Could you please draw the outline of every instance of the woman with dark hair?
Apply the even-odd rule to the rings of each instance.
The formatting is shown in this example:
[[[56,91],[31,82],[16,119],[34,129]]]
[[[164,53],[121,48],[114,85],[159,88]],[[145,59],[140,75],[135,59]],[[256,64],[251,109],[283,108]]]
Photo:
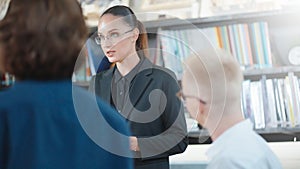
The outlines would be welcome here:
[[[0,22],[0,70],[15,75],[16,83],[10,88],[0,93],[0,168],[55,169],[116,169],[131,169],[133,165],[130,155],[128,136],[130,135],[129,128],[124,119],[107,104],[101,101],[85,90],[72,85],[71,79],[75,63],[79,53],[87,37],[87,30],[79,3],[75,0],[11,0],[6,16]]]
[[[169,168],[169,156],[174,154],[181,153],[187,148],[187,130],[181,101],[176,97],[179,87],[174,74],[170,71],[164,68],[153,65],[147,58],[147,36],[143,26],[137,19],[135,15],[131,9],[125,6],[115,6],[106,10],[100,17],[98,25],[98,37],[95,38],[96,42],[101,46],[106,56],[111,63],[115,63],[114,67],[106,71],[101,72],[92,78],[90,89],[92,91],[116,108],[123,117],[127,119],[132,132],[130,139],[130,147],[135,157],[135,169],[165,169]]]
[[[139,29],[140,35],[141,36],[136,43],[138,45],[140,45],[136,48],[141,49],[147,49],[148,47],[148,39],[145,28],[144,28],[143,24],[139,21],[138,20],[138,24],[137,28]],[[107,57],[103,57],[101,60],[101,61],[97,70],[97,73],[101,73],[99,72],[107,70],[113,66],[114,66],[114,63],[109,62],[108,58]],[[144,50],[144,56],[146,57],[150,57],[147,55],[149,55],[148,51]],[[102,51],[101,53],[103,53]],[[142,35],[143,34],[145,35]]]

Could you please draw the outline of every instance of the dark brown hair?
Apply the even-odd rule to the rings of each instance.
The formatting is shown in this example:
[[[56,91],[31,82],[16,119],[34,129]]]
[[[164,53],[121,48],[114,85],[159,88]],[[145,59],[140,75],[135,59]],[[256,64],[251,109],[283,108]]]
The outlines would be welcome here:
[[[80,5],[76,0],[12,0],[6,16],[0,23],[0,51],[2,51],[0,55],[0,63],[3,63],[4,70],[15,75],[19,79],[51,80],[58,79],[71,78],[76,60],[83,45],[87,37],[87,30]]]
[[[100,19],[103,15],[107,14],[111,14],[115,16],[119,16],[123,17],[122,19],[132,28],[138,28],[139,32],[139,36],[136,42],[136,51],[139,53],[137,54],[141,54],[140,51],[142,51],[142,55],[143,55],[146,57],[148,57],[148,51],[147,53],[148,45],[148,39],[146,30],[141,22],[139,21],[134,13],[129,7],[121,5],[117,5],[107,9],[108,10],[104,11],[100,17]]]

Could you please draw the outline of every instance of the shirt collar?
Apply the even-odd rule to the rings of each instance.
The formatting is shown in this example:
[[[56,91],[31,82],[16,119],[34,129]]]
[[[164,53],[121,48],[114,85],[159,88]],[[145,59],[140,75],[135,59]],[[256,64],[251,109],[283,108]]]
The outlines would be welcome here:
[[[237,134],[243,132],[251,130],[253,130],[253,126],[252,122],[248,119],[247,120],[243,120],[243,121],[236,124],[227,130],[222,134],[212,143],[211,147],[207,150],[206,154],[208,157],[208,159],[211,159],[222,151],[224,147],[225,144],[226,146],[226,142],[230,141],[230,140],[235,138]]]
[[[115,78],[114,82],[117,83],[123,78],[127,79],[125,80],[131,82],[132,80],[135,76],[139,70],[141,66],[143,63],[144,59],[142,58],[141,58],[137,65],[127,74],[124,76],[123,77],[117,68],[116,69],[114,73],[114,78]]]

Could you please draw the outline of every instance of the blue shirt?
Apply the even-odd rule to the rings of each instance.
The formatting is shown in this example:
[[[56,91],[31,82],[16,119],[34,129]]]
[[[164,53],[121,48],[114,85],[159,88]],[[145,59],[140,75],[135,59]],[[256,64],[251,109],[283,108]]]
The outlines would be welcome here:
[[[6,169],[78,169],[129,169],[133,168],[132,159],[130,159],[129,141],[127,136],[130,135],[128,126],[123,118],[109,106],[83,89],[73,86],[70,81],[49,81],[45,82],[35,81],[24,81],[18,82],[8,90],[0,92],[0,169]],[[98,104],[92,105],[93,101]],[[95,111],[95,106],[99,111]]]

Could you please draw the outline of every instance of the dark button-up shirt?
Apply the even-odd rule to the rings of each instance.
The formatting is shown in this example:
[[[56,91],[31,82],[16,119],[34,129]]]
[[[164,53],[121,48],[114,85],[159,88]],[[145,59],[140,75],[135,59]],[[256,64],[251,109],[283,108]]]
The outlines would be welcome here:
[[[113,82],[111,87],[112,95],[112,100],[116,108],[121,114],[124,107],[124,105],[129,97],[129,89],[131,81],[132,81],[139,71],[143,69],[143,67],[142,67],[144,59],[141,59],[137,65],[127,74],[124,76],[123,77],[117,68],[116,69],[113,76]]]

